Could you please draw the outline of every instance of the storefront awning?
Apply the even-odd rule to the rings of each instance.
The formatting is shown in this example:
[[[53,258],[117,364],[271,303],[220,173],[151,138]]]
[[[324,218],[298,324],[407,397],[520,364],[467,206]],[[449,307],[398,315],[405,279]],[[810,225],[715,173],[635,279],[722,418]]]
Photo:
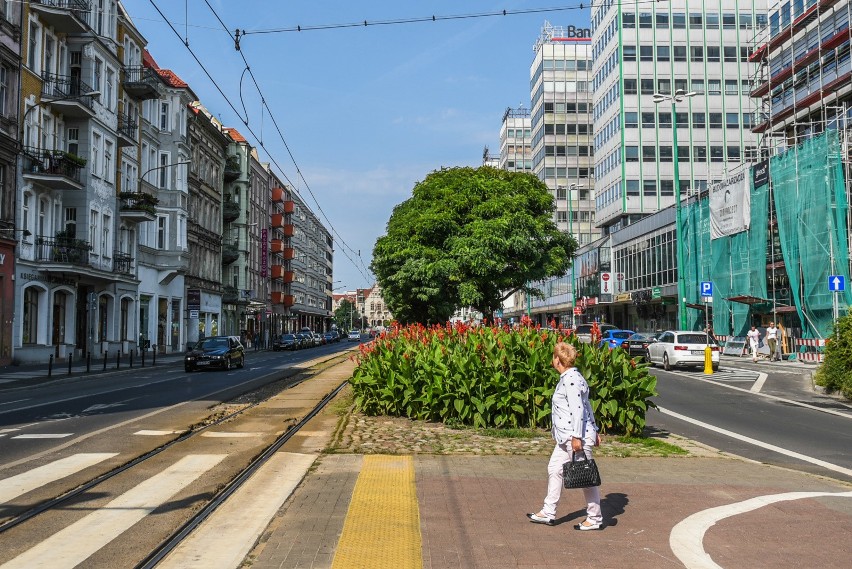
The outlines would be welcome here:
[[[726,300],[750,305],[754,304],[767,303],[771,303],[773,300],[747,295],[741,295],[739,296],[728,297]]]

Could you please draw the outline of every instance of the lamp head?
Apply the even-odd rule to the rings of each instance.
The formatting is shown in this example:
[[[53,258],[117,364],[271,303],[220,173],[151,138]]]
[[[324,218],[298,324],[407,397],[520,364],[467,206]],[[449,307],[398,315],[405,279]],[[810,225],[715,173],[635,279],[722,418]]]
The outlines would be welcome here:
[[[88,96],[94,98],[100,98],[101,94],[101,91],[97,90],[93,90],[85,93],[82,93],[81,96]]]
[[[671,98],[667,96],[659,93],[654,93],[652,99],[655,104],[658,104],[663,102]]]

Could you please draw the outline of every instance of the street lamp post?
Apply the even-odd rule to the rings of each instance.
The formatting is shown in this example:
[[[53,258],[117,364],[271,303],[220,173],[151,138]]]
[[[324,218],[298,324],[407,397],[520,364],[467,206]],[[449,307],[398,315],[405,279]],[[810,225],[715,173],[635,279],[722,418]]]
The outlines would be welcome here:
[[[572,183],[567,186],[569,232],[574,237],[573,226],[573,191],[584,188],[585,187],[576,183]],[[576,253],[572,259],[571,268],[571,285],[572,307],[572,328],[576,329],[576,306],[575,271]],[[565,186],[558,186],[558,188],[565,188]]]
[[[654,93],[653,100],[656,105],[670,100],[671,105],[673,138],[673,154],[674,168],[673,172],[676,213],[676,225],[675,230],[676,246],[677,282],[679,329],[685,330],[687,325],[685,306],[685,268],[684,263],[685,259],[683,237],[681,193],[680,188],[678,142],[677,135],[678,125],[676,117],[676,103],[680,103],[686,98],[695,96],[696,92],[686,92],[682,89],[678,89],[671,95]]]

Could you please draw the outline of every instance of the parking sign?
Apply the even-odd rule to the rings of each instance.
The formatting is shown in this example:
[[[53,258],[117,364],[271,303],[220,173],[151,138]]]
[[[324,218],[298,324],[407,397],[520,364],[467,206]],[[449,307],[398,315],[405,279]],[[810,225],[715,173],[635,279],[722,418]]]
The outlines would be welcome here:
[[[713,287],[712,282],[700,282],[700,292],[701,296],[713,296]]]

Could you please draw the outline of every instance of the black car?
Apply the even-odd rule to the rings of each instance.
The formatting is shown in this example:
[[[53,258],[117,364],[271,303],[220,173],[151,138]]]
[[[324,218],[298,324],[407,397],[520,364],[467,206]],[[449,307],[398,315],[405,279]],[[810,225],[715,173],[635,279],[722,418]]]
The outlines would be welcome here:
[[[313,339],[312,334],[304,332],[299,332],[294,335],[298,342],[298,349],[313,347],[314,343]]]
[[[208,368],[220,368],[228,370],[234,367],[244,368],[245,358],[245,350],[238,337],[234,336],[214,336],[203,339],[185,354],[185,372]]]
[[[335,331],[328,331],[323,334],[324,337],[327,343],[339,342],[339,336],[337,332]]]
[[[644,333],[634,333],[622,342],[621,347],[627,351],[630,357],[641,357],[647,360],[648,345],[656,338],[656,334]]]
[[[299,342],[294,334],[281,334],[274,337],[272,345],[273,351],[288,350],[295,350],[299,348]]]

